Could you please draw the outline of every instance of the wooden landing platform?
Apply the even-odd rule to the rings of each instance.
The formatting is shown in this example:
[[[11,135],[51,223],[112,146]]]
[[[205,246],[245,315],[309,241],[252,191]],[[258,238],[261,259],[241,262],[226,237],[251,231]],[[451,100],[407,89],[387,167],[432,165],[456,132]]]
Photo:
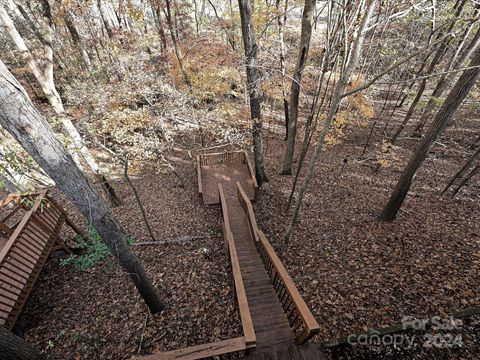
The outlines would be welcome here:
[[[206,154],[197,157],[197,169],[199,192],[202,196],[204,205],[219,204],[218,184],[224,185],[228,194],[232,187],[227,185],[232,184],[236,195],[236,191],[234,187],[236,182],[240,182],[242,186],[251,200],[255,199],[256,190],[258,186],[255,177],[252,166],[245,151],[237,151],[239,152],[219,153]]]

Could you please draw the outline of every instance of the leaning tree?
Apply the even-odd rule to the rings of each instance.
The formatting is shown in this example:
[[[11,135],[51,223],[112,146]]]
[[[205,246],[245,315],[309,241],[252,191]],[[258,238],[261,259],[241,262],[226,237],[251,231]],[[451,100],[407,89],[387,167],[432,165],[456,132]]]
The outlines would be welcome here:
[[[404,169],[398,181],[394,190],[380,216],[381,219],[389,221],[394,220],[408,193],[413,181],[415,175],[425,160],[428,154],[438,138],[443,133],[453,116],[464,99],[468,94],[475,83],[480,73],[480,48],[475,51],[468,69],[464,71],[455,84],[435,117],[426,134],[411,157],[408,163]]]
[[[117,222],[111,211],[96,191],[90,184],[85,175],[75,164],[73,160],[64,147],[55,136],[46,120],[34,106],[24,89],[0,60],[0,125],[10,133],[45,171],[62,191],[69,196],[83,214],[96,229],[122,267],[130,276],[152,313],[160,312],[164,309],[164,305],[141,264],[135,255],[129,248],[127,242],[128,235],[124,228]]]
[[[248,95],[249,95],[252,123],[252,131],[254,154],[256,178],[259,185],[268,181],[265,171],[264,166],[262,131],[261,95],[260,84],[260,75],[257,64],[257,57],[258,47],[256,43],[254,29],[252,19],[252,8],[250,0],[238,0],[239,6],[245,55]]]

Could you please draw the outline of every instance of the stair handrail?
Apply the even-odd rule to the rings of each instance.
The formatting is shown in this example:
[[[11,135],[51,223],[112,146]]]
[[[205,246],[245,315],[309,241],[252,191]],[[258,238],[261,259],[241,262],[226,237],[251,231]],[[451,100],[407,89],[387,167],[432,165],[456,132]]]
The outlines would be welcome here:
[[[259,241],[258,251],[273,285],[276,293],[286,314],[291,327],[295,333],[295,343],[302,344],[319,332],[320,328],[318,323],[314,317],[287,271],[265,235],[261,230],[257,230]]]

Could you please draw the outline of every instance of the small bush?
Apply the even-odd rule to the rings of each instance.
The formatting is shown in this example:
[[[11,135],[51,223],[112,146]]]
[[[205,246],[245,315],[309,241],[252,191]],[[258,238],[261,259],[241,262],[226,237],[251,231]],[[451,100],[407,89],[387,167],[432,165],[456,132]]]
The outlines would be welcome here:
[[[92,240],[88,243],[83,237],[79,236],[76,239],[80,249],[84,249],[85,253],[81,255],[70,255],[68,258],[61,260],[61,266],[73,266],[80,270],[86,270],[100,263],[104,260],[112,255],[109,248],[99,235],[95,228],[91,227],[89,229],[89,238]],[[130,238],[128,238],[126,243],[130,244],[134,241]]]

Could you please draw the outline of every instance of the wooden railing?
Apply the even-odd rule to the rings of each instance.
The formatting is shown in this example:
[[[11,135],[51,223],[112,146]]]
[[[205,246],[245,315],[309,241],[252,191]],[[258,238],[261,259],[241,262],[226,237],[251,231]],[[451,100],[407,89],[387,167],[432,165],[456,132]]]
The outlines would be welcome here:
[[[256,245],[258,251],[273,285],[277,295],[287,315],[291,327],[294,331],[296,336],[296,343],[302,344],[319,331],[319,326],[289,275],[265,235],[258,228],[251,202],[243,190],[241,184],[237,182],[237,192],[239,201],[248,219],[249,228]]]
[[[289,321],[291,327],[295,333],[295,340],[297,344],[302,344],[314,335],[319,332],[319,326],[313,315],[300,294],[293,281],[287,272],[265,235],[262,231],[257,230],[258,236],[258,250],[268,274]]]
[[[254,240],[258,249],[258,235],[257,231],[258,229],[251,201],[246,194],[239,182],[237,182],[236,185],[237,189],[237,193],[238,199],[246,215],[247,215],[249,228],[251,235]]]
[[[253,167],[245,150],[241,150],[239,151],[234,151],[222,153],[214,153],[202,154],[197,156],[197,173],[199,184],[201,184],[201,171],[201,166],[218,165],[226,165],[230,164],[232,165],[241,163],[242,164],[246,164],[251,177],[253,180],[254,187],[258,189],[258,184],[256,180],[255,173]],[[199,185],[199,192],[202,193],[201,185]]]
[[[47,190],[37,195],[28,194],[23,197],[17,197],[17,206],[2,222],[3,226],[13,231],[0,251],[0,324],[11,330],[48,256],[56,244],[68,251],[70,250],[58,239],[58,234],[67,216],[62,208],[47,196]],[[12,227],[7,226],[6,222],[12,213],[18,212],[19,206],[27,211],[19,223]]]
[[[256,178],[255,171],[254,173],[253,167],[246,152],[247,151],[243,151],[244,153],[245,161],[248,167],[249,171],[250,174],[253,180],[254,188],[257,189],[258,189],[258,184]]]
[[[218,183],[218,187],[221,201],[224,227],[224,238],[231,264],[237,301],[239,306],[240,314],[245,342],[247,348],[252,348],[256,346],[256,337],[251,316],[243,281],[233,236],[231,231],[227,205],[222,185]]]
[[[200,166],[218,165],[222,165],[240,163],[246,163],[247,159],[245,151],[229,151],[231,152],[215,153],[210,153],[199,155],[200,159]]]

